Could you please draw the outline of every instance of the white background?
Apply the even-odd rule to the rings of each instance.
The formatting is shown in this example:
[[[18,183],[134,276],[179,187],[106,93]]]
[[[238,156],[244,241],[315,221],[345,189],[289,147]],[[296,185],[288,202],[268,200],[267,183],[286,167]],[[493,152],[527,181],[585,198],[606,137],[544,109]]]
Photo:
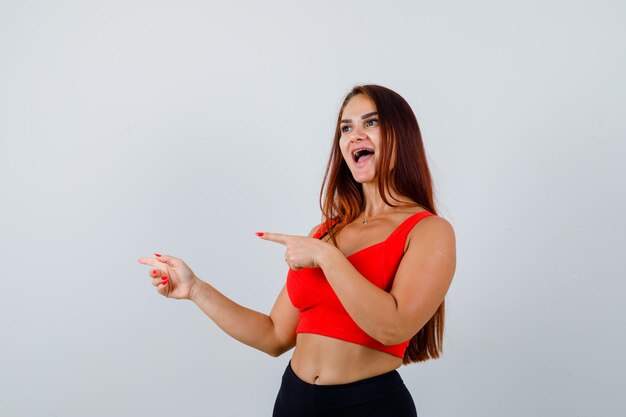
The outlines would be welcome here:
[[[306,234],[320,219],[318,195],[341,99],[354,84],[376,82],[405,96],[418,117],[435,183],[439,214],[451,221],[457,234],[458,268],[447,298],[446,332],[442,359],[399,369],[423,417],[466,416],[623,416],[626,314],[624,303],[625,210],[626,7],[622,1],[430,2],[349,1],[283,2],[231,1],[0,1],[0,416],[269,416],[289,353],[275,359],[226,337],[193,303],[166,299],[157,294],[138,258],[160,252],[182,257],[202,277],[243,305],[268,313],[287,273],[280,246],[255,238],[256,230]]]

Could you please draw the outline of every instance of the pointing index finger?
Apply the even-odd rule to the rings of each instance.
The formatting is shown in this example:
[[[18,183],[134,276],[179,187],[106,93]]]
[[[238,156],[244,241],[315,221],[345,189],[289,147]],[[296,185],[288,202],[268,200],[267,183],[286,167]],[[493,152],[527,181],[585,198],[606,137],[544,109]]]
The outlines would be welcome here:
[[[278,233],[272,233],[264,232],[262,233],[257,233],[258,236],[263,239],[266,240],[272,241],[283,245],[287,245],[288,241],[291,236],[289,235]]]

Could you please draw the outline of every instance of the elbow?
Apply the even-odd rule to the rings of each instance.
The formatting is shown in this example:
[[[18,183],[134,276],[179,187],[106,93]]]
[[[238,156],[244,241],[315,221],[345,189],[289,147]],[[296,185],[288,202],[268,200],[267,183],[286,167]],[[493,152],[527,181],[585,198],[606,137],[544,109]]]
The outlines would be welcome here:
[[[391,346],[406,342],[405,333],[405,326],[403,326],[403,320],[398,311],[398,302],[394,296],[390,294],[393,300],[395,308],[393,314],[386,315],[382,317],[378,324],[375,335],[369,335],[384,346]]]
[[[266,353],[270,356],[276,358],[282,355],[283,352],[277,351],[267,351],[264,353]]]
[[[399,323],[393,323],[380,328],[376,335],[372,337],[380,343],[386,346],[390,346],[397,345],[403,343],[412,338],[415,334],[412,327],[403,326]]]
[[[293,345],[278,345],[268,349],[264,350],[264,352],[270,356],[277,358],[278,357],[285,353],[293,348]]]
[[[276,349],[272,350],[264,351],[270,356],[276,358],[280,356],[287,351],[285,350],[279,349]]]
[[[372,337],[377,341],[385,346],[391,346],[396,345],[402,343],[407,340],[397,326],[386,326],[380,329],[377,335]]]

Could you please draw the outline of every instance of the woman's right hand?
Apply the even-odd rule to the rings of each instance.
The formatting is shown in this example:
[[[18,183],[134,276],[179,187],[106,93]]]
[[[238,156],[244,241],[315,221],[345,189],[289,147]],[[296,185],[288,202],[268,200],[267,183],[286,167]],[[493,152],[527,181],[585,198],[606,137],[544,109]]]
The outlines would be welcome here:
[[[172,256],[164,255],[160,255],[154,258],[147,257],[139,258],[137,262],[154,267],[148,272],[152,279],[152,283],[156,288],[159,293],[169,298],[180,299],[190,299],[192,290],[195,284],[200,280],[189,267],[180,259]]]

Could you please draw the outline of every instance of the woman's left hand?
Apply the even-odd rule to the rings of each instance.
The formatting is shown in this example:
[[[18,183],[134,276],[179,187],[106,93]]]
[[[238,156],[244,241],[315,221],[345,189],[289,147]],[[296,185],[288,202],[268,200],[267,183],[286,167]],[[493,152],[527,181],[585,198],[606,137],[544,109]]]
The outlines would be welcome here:
[[[323,253],[332,246],[318,239],[302,236],[298,236],[276,233],[268,233],[256,233],[262,239],[275,242],[286,246],[285,256],[285,260],[290,268],[295,271],[305,268],[314,268],[320,265],[319,260]]]

